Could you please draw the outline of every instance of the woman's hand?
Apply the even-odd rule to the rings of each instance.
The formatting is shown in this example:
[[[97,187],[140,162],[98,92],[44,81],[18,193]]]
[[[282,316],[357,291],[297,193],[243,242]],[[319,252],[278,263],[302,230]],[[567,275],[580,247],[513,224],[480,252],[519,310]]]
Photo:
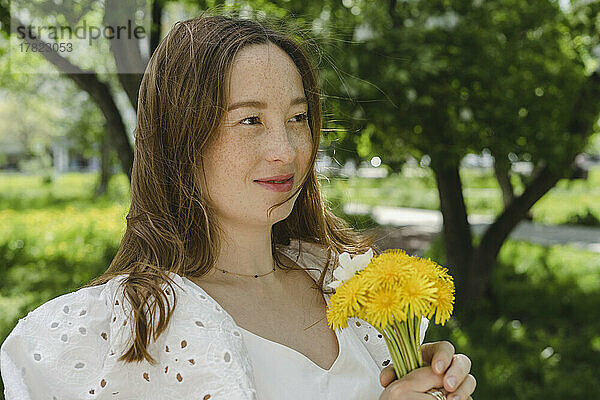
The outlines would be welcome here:
[[[433,396],[425,394],[426,390],[444,387],[448,393],[447,400],[472,400],[471,395],[474,391],[476,384],[475,378],[470,374],[471,362],[469,358],[462,354],[455,354],[454,346],[446,341],[427,343],[422,345],[423,360],[427,366],[413,371],[400,379],[397,379],[392,365],[387,367],[380,373],[380,382],[385,389],[379,400],[421,399],[426,400],[433,399]]]

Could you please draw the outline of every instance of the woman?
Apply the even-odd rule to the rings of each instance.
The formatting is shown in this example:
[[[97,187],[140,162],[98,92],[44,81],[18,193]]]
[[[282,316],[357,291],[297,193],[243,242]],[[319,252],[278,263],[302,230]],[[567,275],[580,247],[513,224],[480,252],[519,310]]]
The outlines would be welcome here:
[[[457,355],[447,341],[424,345],[424,357],[431,365],[396,380],[383,339],[365,321],[355,320],[350,329],[333,332],[326,323],[325,310],[329,295],[323,288],[332,278],[330,265],[341,251],[362,254],[373,246],[374,236],[358,235],[329,211],[322,201],[314,167],[320,137],[321,113],[317,77],[306,54],[294,41],[253,21],[216,16],[196,18],[175,24],[151,58],[139,90],[138,115],[132,183],[132,202],[122,243],[108,270],[84,288],[49,301],[20,320],[1,348],[1,359],[7,399],[331,399],[413,399],[440,398],[441,394],[426,394],[429,389],[443,387],[458,399],[469,399],[475,385],[468,357]]]

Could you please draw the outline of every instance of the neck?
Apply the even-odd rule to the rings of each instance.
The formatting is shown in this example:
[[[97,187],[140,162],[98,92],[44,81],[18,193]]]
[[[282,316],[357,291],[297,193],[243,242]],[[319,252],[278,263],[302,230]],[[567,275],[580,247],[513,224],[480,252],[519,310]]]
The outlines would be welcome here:
[[[271,241],[271,226],[249,226],[243,227],[237,227],[224,230],[226,234],[221,244],[216,264],[217,269],[213,269],[211,278],[229,282],[250,283],[256,281],[267,282],[273,280],[278,271],[272,271],[275,266],[275,261],[272,254]],[[219,269],[227,271],[229,273],[222,273]],[[256,279],[254,275],[259,275]],[[245,276],[235,275],[240,274]],[[260,275],[269,274],[264,276]]]

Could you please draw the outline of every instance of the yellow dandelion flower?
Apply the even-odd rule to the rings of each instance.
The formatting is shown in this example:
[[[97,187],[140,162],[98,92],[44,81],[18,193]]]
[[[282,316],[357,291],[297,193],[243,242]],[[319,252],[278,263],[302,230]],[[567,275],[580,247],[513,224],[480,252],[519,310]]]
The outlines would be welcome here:
[[[451,281],[453,280],[452,276],[448,274],[448,269],[446,268],[444,268],[436,264],[438,272],[438,278],[445,281]]]
[[[337,298],[333,299],[333,295],[328,306],[327,305],[326,316],[328,321],[328,325],[331,329],[346,328],[348,325],[348,320],[347,309],[341,305],[341,301]]]
[[[435,283],[436,291],[434,303],[435,307],[435,323],[438,324],[444,325],[451,315],[453,310],[454,296],[454,285],[451,279],[438,279]],[[429,319],[433,314],[433,309],[429,314]]]
[[[414,262],[415,268],[427,276],[431,281],[435,281],[437,279],[450,276],[447,273],[447,269],[442,267],[430,259],[416,258]]]
[[[399,290],[403,307],[411,318],[428,315],[433,308],[432,304],[435,299],[436,288],[433,281],[428,278],[423,272],[414,269],[408,273],[408,274],[402,282]]]
[[[330,297],[330,303],[326,313],[330,328],[333,326],[344,328],[347,326],[347,319],[353,317],[358,316],[361,307],[367,300],[367,288],[361,280],[359,276],[355,276],[336,288],[336,293]]]
[[[393,323],[394,318],[399,321],[406,320],[406,314],[403,309],[399,292],[395,289],[391,288],[381,287],[371,293],[364,307],[361,317],[366,321],[375,327],[382,330],[389,324]]]
[[[331,297],[327,312],[328,325],[334,329],[348,327],[348,318],[357,317],[363,319],[381,330],[395,321],[405,323],[407,319],[425,316],[432,318],[435,314],[435,323],[443,325],[452,315],[454,299],[454,286],[452,276],[448,275],[448,270],[431,260],[409,255],[401,249],[391,249],[371,259],[368,265],[351,278],[337,286],[336,293]]]
[[[373,258],[369,264],[360,274],[363,279],[370,290],[374,290],[381,287],[390,288],[398,283],[408,271],[412,262],[411,256],[399,249],[388,250],[380,255]]]

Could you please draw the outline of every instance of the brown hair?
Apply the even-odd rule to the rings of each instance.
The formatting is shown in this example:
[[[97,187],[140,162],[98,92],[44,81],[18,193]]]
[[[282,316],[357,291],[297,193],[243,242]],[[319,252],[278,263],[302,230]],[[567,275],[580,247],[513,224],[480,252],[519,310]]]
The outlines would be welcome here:
[[[307,53],[292,38],[253,20],[232,18],[225,16],[202,16],[177,22],[161,42],[150,59],[142,80],[139,92],[136,135],[131,184],[131,205],[127,218],[127,227],[116,255],[108,269],[85,286],[100,285],[119,275],[127,275],[122,283],[125,297],[132,305],[131,326],[134,344],[118,360],[129,362],[145,360],[156,363],[147,350],[151,337],[156,340],[167,327],[176,303],[171,306],[162,286],[167,283],[172,289],[169,273],[198,278],[205,276],[214,266],[219,249],[219,228],[202,184],[196,178],[202,150],[218,130],[227,103],[225,85],[227,74],[237,51],[248,45],[274,43],[289,55],[299,70],[308,104],[309,123],[313,140],[311,165],[300,186],[290,197],[300,191],[290,215],[285,219],[274,224],[271,231],[272,251],[276,264],[285,269],[277,255],[275,244],[289,245],[292,238],[325,246],[337,255],[342,252],[363,253],[373,246],[377,234],[355,231],[342,219],[334,215],[322,199],[314,166],[320,139],[322,116],[317,74]],[[331,260],[331,251],[316,287],[323,292],[323,281]],[[287,199],[271,208],[285,203]]]

